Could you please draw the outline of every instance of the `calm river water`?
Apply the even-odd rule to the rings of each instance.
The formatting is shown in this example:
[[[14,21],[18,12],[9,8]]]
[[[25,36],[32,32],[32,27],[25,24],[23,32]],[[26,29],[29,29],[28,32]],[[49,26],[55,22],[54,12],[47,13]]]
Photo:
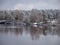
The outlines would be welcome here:
[[[60,27],[58,26],[52,27],[54,26],[5,26],[1,25],[0,28],[0,45],[60,45]]]

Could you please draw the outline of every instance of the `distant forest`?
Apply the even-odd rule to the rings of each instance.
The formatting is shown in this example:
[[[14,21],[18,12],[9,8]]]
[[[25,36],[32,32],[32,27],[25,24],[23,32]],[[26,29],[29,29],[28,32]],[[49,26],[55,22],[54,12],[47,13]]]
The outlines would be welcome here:
[[[26,11],[24,10],[10,10],[0,11],[0,20],[4,20],[15,21],[25,22],[32,23],[37,22],[38,23],[43,22],[47,23],[50,19],[51,22],[51,20],[55,20],[60,21],[60,10],[41,10],[33,9],[31,10]],[[59,23],[60,23],[60,22],[59,21]]]

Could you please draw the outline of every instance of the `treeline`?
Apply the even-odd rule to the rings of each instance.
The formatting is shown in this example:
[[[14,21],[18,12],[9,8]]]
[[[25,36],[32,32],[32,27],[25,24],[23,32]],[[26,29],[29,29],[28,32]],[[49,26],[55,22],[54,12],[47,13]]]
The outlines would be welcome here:
[[[60,20],[60,10],[38,10],[35,9],[27,11],[23,10],[12,10],[0,11],[0,20],[4,20],[15,21],[26,22],[31,23],[38,22],[36,23],[45,22],[46,24],[47,21],[57,19],[55,20]]]

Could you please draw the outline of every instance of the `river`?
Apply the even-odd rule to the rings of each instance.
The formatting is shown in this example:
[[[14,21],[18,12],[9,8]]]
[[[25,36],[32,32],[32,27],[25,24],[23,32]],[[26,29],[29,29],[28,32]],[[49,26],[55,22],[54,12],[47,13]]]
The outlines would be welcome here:
[[[11,26],[7,25],[9,26],[5,25],[0,25],[0,45],[60,45],[60,27],[58,26],[52,27],[54,26]]]

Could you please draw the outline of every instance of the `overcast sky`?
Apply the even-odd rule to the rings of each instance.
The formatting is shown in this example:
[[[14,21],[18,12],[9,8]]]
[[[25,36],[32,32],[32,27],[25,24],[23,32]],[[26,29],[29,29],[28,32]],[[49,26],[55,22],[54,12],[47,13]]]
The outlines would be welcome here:
[[[0,10],[8,10],[12,9],[15,10],[16,9],[21,10],[25,10],[38,9],[60,9],[60,0],[0,0]]]

